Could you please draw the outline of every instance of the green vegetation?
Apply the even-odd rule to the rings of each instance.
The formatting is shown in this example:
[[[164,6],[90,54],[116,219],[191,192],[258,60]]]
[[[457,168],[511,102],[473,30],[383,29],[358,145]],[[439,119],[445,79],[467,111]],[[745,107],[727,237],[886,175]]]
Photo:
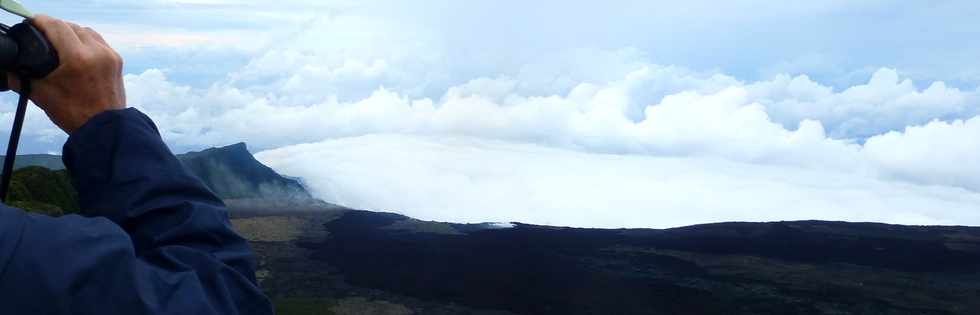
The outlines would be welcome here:
[[[70,178],[65,170],[53,171],[44,167],[32,166],[15,171],[11,183],[8,205],[32,212],[55,216],[79,212],[77,192],[71,183]]]

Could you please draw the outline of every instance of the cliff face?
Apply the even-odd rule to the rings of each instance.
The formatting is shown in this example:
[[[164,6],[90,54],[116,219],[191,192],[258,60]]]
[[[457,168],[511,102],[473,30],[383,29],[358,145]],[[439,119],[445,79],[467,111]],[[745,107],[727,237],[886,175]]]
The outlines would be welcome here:
[[[247,149],[246,143],[240,143],[229,146],[179,155],[178,158],[185,167],[197,176],[222,199],[308,200],[313,198],[297,180],[284,177],[255,159]]]
[[[309,201],[314,200],[309,192],[296,180],[282,176],[255,159],[248,150],[245,143],[239,143],[233,145],[177,155],[181,163],[191,172],[199,178],[222,199],[286,200],[291,201]],[[60,156],[52,155],[23,155],[16,158],[15,169],[20,170],[35,167],[39,167],[54,171],[60,171],[65,169]],[[41,191],[47,191],[51,190],[43,187],[34,190]],[[65,174],[59,173],[54,175],[65,177]],[[2,165],[2,156],[0,156],[0,165]],[[36,170],[26,173],[37,173]]]

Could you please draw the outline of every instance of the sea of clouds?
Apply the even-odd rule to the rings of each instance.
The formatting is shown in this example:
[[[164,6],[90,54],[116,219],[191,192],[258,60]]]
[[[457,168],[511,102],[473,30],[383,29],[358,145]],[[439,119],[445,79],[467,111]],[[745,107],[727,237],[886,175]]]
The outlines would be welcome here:
[[[842,70],[834,57],[806,55],[798,59],[773,60],[766,66],[737,58],[753,50],[727,50],[723,43],[683,38],[702,34],[706,40],[745,37],[695,27],[703,20],[760,31],[773,26],[751,24],[758,20],[806,22],[806,16],[870,9],[874,5],[843,2],[793,10],[777,6],[740,17],[708,12],[691,17],[660,15],[664,22],[627,23],[629,11],[575,10],[558,15],[583,18],[532,23],[538,15],[504,10],[493,4],[470,4],[513,23],[495,23],[452,3],[437,1],[428,9],[343,4],[307,18],[291,17],[292,26],[250,35],[240,29],[199,33],[170,29],[151,37],[108,31],[138,63],[125,77],[129,103],[154,118],[167,142],[179,151],[246,141],[258,159],[284,174],[301,177],[317,197],[348,207],[398,212],[421,219],[462,222],[509,221],[587,227],[670,227],[709,222],[819,219],[917,224],[980,225],[980,93],[967,72],[956,75],[954,85],[892,57],[894,51],[854,52],[855,57],[881,56],[884,65]],[[691,54],[705,54],[699,62],[657,45],[636,44],[616,33],[650,37]],[[220,1],[207,4],[221,21],[252,7]],[[701,66],[713,60],[726,60],[758,70],[751,75],[738,69],[732,73]],[[760,45],[782,33],[752,40],[762,57],[769,51],[788,51],[792,45]],[[30,129],[28,137],[58,143],[58,130],[50,127]],[[170,64],[150,57],[173,51],[184,59]],[[606,35],[590,25],[604,21],[613,25]],[[45,125],[43,117],[34,109],[29,125]],[[147,47],[146,37],[166,44]],[[583,44],[580,36],[594,36],[595,40]],[[12,119],[4,113],[0,126]]]

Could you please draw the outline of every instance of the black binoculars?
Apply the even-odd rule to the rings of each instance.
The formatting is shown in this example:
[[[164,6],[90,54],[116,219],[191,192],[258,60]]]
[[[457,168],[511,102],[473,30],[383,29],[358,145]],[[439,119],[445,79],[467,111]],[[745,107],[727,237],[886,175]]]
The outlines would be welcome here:
[[[59,56],[54,48],[41,31],[32,25],[27,20],[12,26],[0,24],[0,91],[9,91],[8,75],[15,75],[21,84],[20,97],[15,114],[14,123],[11,129],[9,141],[0,179],[0,201],[6,202],[12,176],[17,150],[31,89],[31,80],[43,78],[59,67]]]
[[[26,80],[43,78],[55,70],[59,65],[59,58],[55,49],[45,37],[42,32],[28,22],[25,21],[12,26],[0,24],[0,72],[0,91],[9,90],[6,75],[11,74],[19,76],[21,80]]]

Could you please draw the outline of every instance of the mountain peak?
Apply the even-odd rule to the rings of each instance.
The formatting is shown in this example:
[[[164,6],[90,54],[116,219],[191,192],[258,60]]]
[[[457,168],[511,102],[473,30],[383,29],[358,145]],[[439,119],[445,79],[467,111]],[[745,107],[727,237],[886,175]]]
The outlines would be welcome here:
[[[203,151],[213,150],[238,154],[247,154],[251,155],[250,151],[249,151],[246,142],[240,142],[222,147],[216,147]]]
[[[199,178],[214,192],[222,199],[264,199],[304,201],[314,199],[299,181],[280,175],[254,158],[249,151],[246,143],[240,142],[227,146],[210,148],[205,150],[177,155],[178,160],[192,173]],[[19,169],[31,166],[39,166],[52,170],[61,170],[65,169],[60,156],[52,155],[18,155],[14,168]],[[2,156],[0,156],[0,165],[2,165]]]
[[[251,153],[248,151],[247,144],[243,142],[242,142],[220,147],[214,147],[198,151],[193,151],[178,155],[178,157],[182,159],[213,155],[230,156],[242,156],[246,155],[251,156]]]
[[[216,148],[222,150],[226,150],[236,152],[249,152],[247,146],[248,145],[244,142],[241,142],[233,144],[223,147]]]
[[[222,199],[256,198],[271,199],[312,199],[312,197],[298,181],[284,177],[255,159],[249,151],[245,143],[237,143],[228,146],[212,148],[197,152],[191,152],[178,156],[182,164],[197,176]]]
[[[240,142],[235,144],[234,144],[224,147],[224,149],[236,151],[240,151],[249,152],[249,151],[245,142]]]

